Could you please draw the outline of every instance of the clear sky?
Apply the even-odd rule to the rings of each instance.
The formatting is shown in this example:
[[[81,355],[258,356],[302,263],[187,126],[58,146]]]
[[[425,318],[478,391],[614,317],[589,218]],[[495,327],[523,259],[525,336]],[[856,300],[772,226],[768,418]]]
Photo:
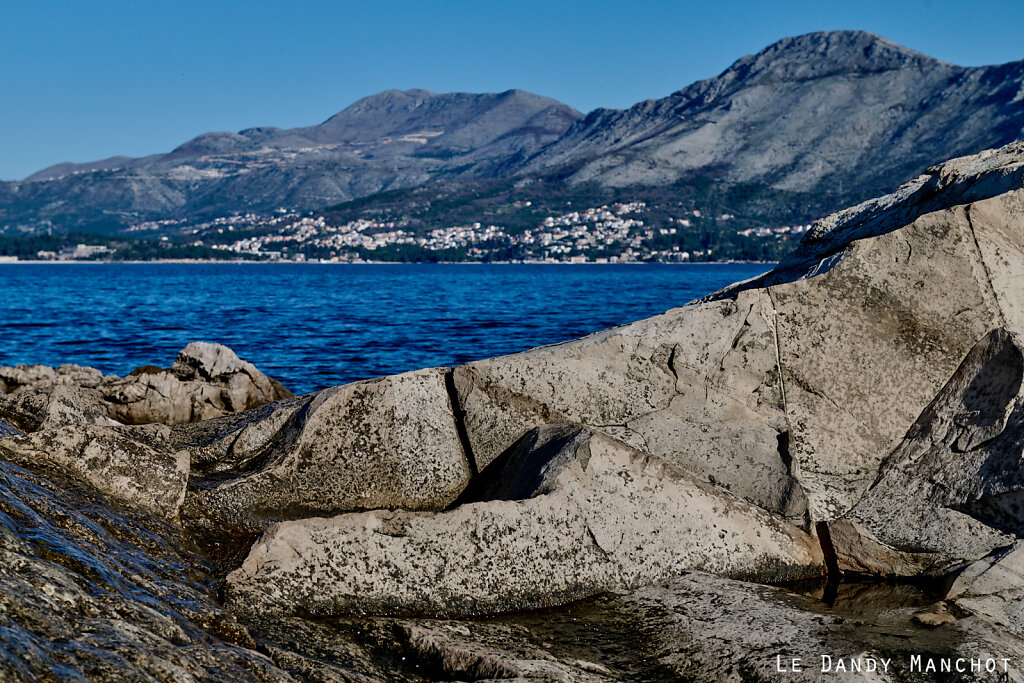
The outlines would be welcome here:
[[[627,107],[643,99],[663,97],[698,79],[716,75],[741,56],[756,52],[781,37],[828,29],[865,29],[942,60],[964,65],[994,64],[1024,59],[1024,3],[1020,0],[849,0],[681,1],[437,0],[417,2],[393,0],[277,2],[220,0],[130,0],[0,0],[0,179],[17,179],[56,162],[93,160],[118,154],[136,156],[169,150],[201,132],[265,125],[288,127],[318,123],[361,97],[390,88],[490,92],[518,88],[553,97],[585,112],[598,107]]]

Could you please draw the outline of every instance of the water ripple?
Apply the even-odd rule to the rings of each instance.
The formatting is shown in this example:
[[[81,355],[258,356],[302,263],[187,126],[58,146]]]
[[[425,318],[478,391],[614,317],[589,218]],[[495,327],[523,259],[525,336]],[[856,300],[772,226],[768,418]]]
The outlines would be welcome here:
[[[0,269],[0,365],[26,363],[91,365],[107,373],[125,374],[141,364],[170,365],[177,351],[192,340],[223,342],[295,391],[304,392],[357,379],[496,356],[575,337],[663,312],[733,282],[763,273],[767,266],[738,264],[602,266],[516,265],[377,265],[333,266],[269,264],[106,264],[86,265],[4,264]]]

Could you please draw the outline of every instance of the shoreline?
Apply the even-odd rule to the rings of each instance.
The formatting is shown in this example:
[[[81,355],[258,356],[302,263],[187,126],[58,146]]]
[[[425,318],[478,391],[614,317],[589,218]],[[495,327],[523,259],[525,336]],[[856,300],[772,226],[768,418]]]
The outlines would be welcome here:
[[[155,264],[224,265],[229,264],[242,265],[356,266],[371,265],[399,265],[414,266],[455,265],[476,266],[499,265],[592,266],[635,266],[658,265],[681,266],[731,265],[758,265],[773,266],[778,263],[774,261],[755,261],[731,260],[700,262],[633,262],[619,263],[527,261],[499,261],[481,262],[453,261],[423,262],[377,261],[346,262],[269,260],[265,261],[236,260],[180,259],[128,260],[123,261],[62,259],[64,260],[0,260],[0,266],[33,265],[116,265],[120,264],[133,265]]]

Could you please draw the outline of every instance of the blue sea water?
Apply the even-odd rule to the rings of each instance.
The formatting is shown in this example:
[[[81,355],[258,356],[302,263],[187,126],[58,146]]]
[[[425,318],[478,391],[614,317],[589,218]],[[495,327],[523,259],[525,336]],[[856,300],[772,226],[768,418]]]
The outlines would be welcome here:
[[[359,379],[432,366],[457,364],[562,341],[666,311],[732,283],[764,272],[769,266],[758,264],[614,265],[450,265],[182,264],[0,264],[0,365],[77,363],[120,375],[147,364],[169,367],[178,351],[194,339],[223,343],[298,394]]]

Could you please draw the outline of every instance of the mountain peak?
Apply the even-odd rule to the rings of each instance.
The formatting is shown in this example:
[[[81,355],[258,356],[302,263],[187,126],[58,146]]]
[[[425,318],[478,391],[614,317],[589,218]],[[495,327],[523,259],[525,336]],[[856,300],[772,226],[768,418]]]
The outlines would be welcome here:
[[[390,111],[399,108],[414,108],[425,101],[438,96],[433,91],[422,89],[411,89],[407,90],[389,89],[360,99],[329,119],[324,123],[328,123],[341,116],[382,110]]]
[[[728,71],[739,71],[746,78],[761,75],[777,80],[806,80],[848,73],[874,73],[909,68],[935,67],[943,62],[900,45],[870,32],[855,30],[821,31],[781,39],[754,55],[741,58]]]

